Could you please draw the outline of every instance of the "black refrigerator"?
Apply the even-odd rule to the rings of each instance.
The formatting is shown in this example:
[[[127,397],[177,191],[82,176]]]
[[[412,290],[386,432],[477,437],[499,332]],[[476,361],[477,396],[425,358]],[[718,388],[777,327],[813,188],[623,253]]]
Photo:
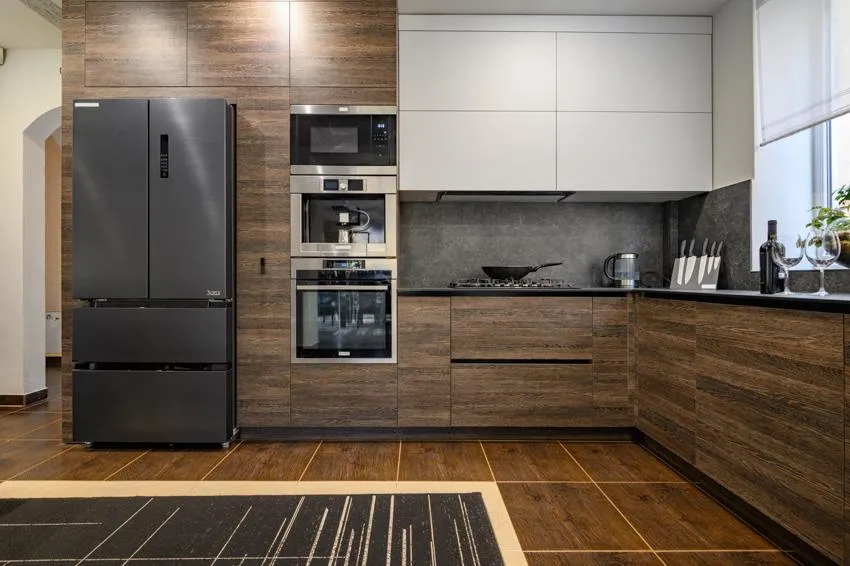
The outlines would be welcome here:
[[[228,443],[236,433],[235,410],[234,222],[235,214],[235,108],[222,99],[106,99],[73,101],[73,297],[79,301],[73,315],[73,440],[93,443]]]

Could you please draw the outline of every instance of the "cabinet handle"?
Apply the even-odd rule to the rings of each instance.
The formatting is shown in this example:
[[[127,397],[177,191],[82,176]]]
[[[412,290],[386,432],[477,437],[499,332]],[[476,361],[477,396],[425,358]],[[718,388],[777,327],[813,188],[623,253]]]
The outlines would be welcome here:
[[[264,257],[261,257],[259,261],[260,263],[260,273],[261,275],[265,275],[266,271],[266,261]]]

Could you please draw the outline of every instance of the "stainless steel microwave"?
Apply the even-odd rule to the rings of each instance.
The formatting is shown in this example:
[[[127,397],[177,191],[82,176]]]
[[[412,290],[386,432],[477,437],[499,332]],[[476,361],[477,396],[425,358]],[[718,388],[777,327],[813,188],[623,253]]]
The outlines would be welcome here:
[[[397,175],[396,106],[320,105],[292,105],[291,110],[291,174],[297,175]]]

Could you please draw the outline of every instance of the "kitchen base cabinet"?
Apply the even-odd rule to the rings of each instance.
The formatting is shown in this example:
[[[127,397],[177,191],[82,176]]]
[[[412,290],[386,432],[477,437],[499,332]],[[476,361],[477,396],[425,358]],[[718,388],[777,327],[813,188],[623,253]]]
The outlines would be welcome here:
[[[591,364],[452,364],[451,376],[452,426],[539,427],[597,426],[593,421],[593,373]]]
[[[292,364],[291,369],[291,401],[292,425],[298,427],[395,427],[398,422],[398,387],[396,366],[391,364]]]
[[[844,554],[844,320],[841,314],[701,303],[697,309],[697,468],[831,558],[841,561]]]
[[[398,371],[398,423],[400,427],[449,427],[451,420],[451,369],[408,367],[404,368],[400,367]]]
[[[628,296],[619,297],[593,297],[593,368],[594,382],[593,397],[594,405],[598,407],[630,407],[632,403],[633,383],[629,360],[629,349],[632,338],[630,334],[630,305],[632,298]]]
[[[641,298],[638,304],[637,353],[638,411],[637,424],[639,429],[691,464],[695,464],[696,394],[696,378],[694,368],[696,349],[695,303],[683,301]]]

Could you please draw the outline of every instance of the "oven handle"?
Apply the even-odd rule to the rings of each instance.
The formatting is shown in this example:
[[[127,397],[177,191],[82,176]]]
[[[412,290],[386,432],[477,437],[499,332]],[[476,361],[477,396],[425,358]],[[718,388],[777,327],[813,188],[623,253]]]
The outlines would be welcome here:
[[[385,291],[389,290],[389,286],[385,285],[296,285],[296,290],[299,291]]]

